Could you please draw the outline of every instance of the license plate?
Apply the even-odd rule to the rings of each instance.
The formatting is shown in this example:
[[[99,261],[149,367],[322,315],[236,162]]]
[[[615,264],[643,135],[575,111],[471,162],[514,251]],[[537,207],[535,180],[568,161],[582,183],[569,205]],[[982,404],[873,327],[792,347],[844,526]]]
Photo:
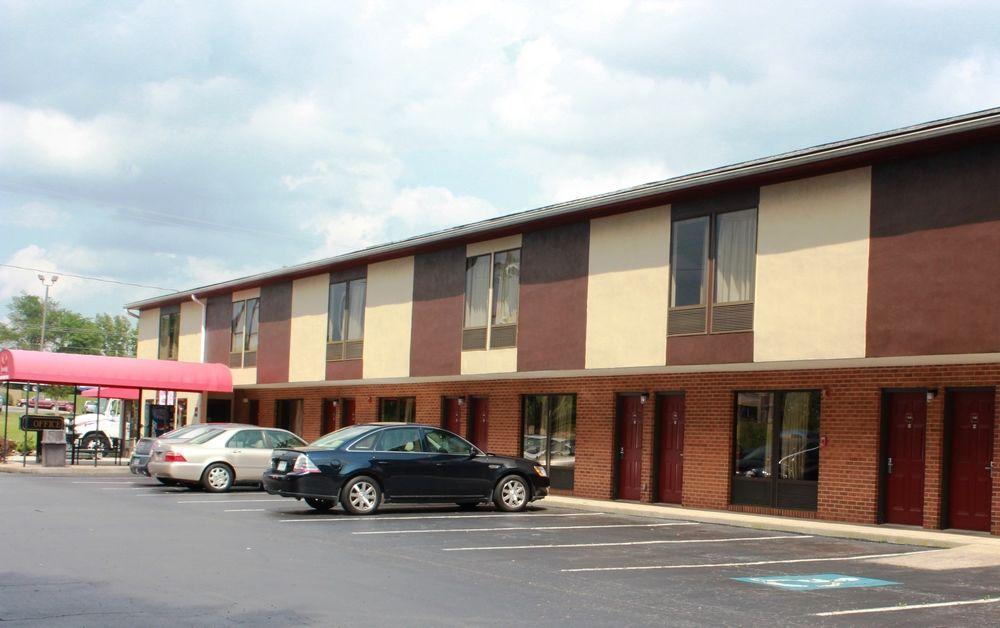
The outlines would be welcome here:
[[[282,472],[286,471],[288,467],[288,462],[284,460],[282,460],[277,462],[276,469],[277,471]]]

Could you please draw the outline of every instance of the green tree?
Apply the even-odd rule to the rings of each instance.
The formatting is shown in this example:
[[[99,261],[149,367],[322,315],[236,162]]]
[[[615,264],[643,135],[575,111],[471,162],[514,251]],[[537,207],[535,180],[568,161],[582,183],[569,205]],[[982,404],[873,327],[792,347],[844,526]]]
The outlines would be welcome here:
[[[90,319],[76,312],[60,306],[57,301],[50,299],[47,307],[45,345],[44,350],[57,352],[121,356],[135,355],[136,329],[125,315],[99,314]],[[42,301],[38,296],[23,294],[12,299],[8,306],[8,321],[0,323],[0,345],[11,348],[39,350],[41,338]]]

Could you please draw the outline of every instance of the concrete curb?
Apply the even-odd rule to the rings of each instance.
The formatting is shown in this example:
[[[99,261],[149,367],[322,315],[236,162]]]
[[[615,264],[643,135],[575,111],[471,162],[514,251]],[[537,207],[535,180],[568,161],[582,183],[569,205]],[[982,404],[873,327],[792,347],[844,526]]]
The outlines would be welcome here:
[[[1000,538],[969,534],[913,529],[904,529],[772,516],[635,503],[609,501],[562,496],[548,496],[540,503],[592,511],[610,512],[629,515],[676,519],[764,530],[780,531],[895,544],[943,548],[952,548],[974,545],[1000,552]]]
[[[132,476],[127,465],[100,465],[96,466],[78,465],[62,467],[42,467],[36,464],[31,464],[22,467],[20,462],[0,463],[0,473],[44,477],[70,477],[103,476],[117,477],[122,476]]]

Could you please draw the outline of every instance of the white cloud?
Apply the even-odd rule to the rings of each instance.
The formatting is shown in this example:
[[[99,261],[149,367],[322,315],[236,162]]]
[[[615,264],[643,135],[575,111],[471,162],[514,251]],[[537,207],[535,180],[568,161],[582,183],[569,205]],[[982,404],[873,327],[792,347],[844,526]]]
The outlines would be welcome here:
[[[0,102],[0,170],[20,170],[27,166],[67,175],[110,175],[118,169],[123,158],[121,145],[118,139],[118,123],[109,116],[101,116],[90,119],[77,119],[55,109],[22,107],[11,103]]]

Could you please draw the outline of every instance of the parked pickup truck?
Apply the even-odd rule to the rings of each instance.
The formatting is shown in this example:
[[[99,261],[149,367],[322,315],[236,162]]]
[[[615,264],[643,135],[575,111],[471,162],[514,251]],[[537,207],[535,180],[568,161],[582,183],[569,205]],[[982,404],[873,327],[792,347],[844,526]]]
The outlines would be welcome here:
[[[90,412],[66,419],[67,442],[72,444],[74,438],[77,447],[83,449],[100,449],[111,450],[118,447],[121,431],[122,400],[117,399],[101,400],[100,406],[93,408],[98,412]],[[130,437],[126,432],[125,437]]]

